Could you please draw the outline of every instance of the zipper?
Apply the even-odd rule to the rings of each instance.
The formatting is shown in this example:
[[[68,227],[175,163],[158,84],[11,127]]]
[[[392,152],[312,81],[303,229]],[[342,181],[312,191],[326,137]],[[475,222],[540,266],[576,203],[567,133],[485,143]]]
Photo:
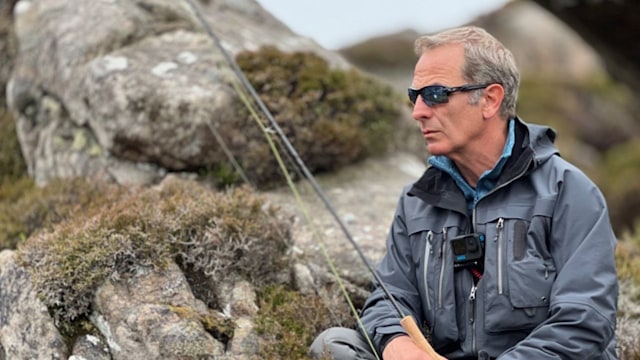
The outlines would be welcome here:
[[[497,244],[498,257],[497,255],[498,279],[498,294],[503,294],[504,289],[503,288],[503,246],[504,239],[503,235],[504,223],[504,219],[500,217],[496,226],[497,232],[496,236],[498,245]]]
[[[440,253],[441,265],[439,280],[438,291],[438,308],[442,308],[443,298],[443,291],[444,275],[446,258],[447,244],[447,228],[443,228],[443,232],[441,249]]]
[[[433,252],[433,231],[429,230],[426,236],[426,243],[424,256],[425,260],[423,272],[424,289],[425,289],[427,309],[431,311],[431,304],[429,296],[428,277],[428,271],[430,256]]]
[[[476,315],[476,310],[475,301],[476,297],[477,285],[473,284],[470,293],[469,298],[471,309],[471,315],[469,320],[472,328],[472,353],[477,353],[477,344],[476,323],[475,319]]]
[[[509,185],[524,175],[527,171],[531,165],[533,161],[533,157],[531,157],[528,161],[528,162],[527,166],[525,166],[523,171],[516,175],[506,182],[494,188],[487,193],[483,198],[483,199],[488,197],[488,196],[501,189]]]

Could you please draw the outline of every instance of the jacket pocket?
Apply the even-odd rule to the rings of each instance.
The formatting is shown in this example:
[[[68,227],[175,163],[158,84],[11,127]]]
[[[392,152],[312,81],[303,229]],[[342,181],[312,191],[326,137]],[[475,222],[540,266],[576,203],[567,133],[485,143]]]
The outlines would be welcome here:
[[[551,291],[556,275],[555,265],[549,255],[546,242],[549,217],[537,215],[526,221],[522,217],[507,219],[501,218],[497,219],[494,253],[489,262],[494,265],[485,270],[486,283],[485,302],[486,315],[485,320],[485,328],[487,332],[500,332],[533,329],[547,318]]]
[[[551,262],[536,258],[526,258],[508,265],[508,295],[496,297],[487,307],[487,314],[485,320],[485,327],[488,332],[500,332],[532,329],[548,318],[549,298],[556,271]]]
[[[522,309],[534,326],[546,318],[548,314],[546,310],[549,304],[549,297],[555,276],[556,271],[551,261],[546,261],[542,259],[530,257],[523,260],[511,263],[509,267],[509,295],[511,302],[515,309]]]
[[[417,286],[421,295],[423,313],[427,328],[426,332],[430,335],[430,341],[435,348],[442,347],[458,341],[459,333],[457,323],[452,259],[447,241],[448,231],[446,227],[438,229],[431,229],[426,226],[429,222],[424,219],[414,219],[407,222],[407,226],[414,250],[414,261],[416,265],[416,272]]]

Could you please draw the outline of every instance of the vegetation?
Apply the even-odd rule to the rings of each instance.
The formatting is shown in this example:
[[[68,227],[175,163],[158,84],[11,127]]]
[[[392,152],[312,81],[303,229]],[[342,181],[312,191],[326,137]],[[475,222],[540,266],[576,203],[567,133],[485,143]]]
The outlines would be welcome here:
[[[258,300],[260,309],[256,321],[256,329],[262,337],[261,357],[268,360],[275,359],[308,359],[308,349],[315,337],[323,330],[335,324],[331,320],[330,313],[318,296],[304,295],[281,286],[272,286],[262,288]],[[345,318],[349,318],[349,313],[345,311],[339,315]]]
[[[640,285],[640,231],[636,231],[635,233],[628,232],[620,238],[616,251],[616,259],[618,274],[621,279],[630,280],[634,283]]]
[[[616,259],[620,284],[620,293],[618,309],[618,352],[621,360],[640,360],[640,328],[637,327],[640,322],[640,233],[640,222],[636,222],[635,232],[628,231],[620,237],[616,251]]]
[[[284,53],[272,47],[266,47],[256,52],[242,52],[237,57],[238,63],[268,108],[311,172],[331,171],[369,156],[384,153],[393,143],[393,130],[399,120],[401,102],[398,95],[388,86],[355,70],[341,70],[331,69],[325,60],[312,53]],[[251,169],[250,177],[259,185],[281,178],[278,167],[266,143],[252,143],[244,152],[240,163],[244,169]],[[260,131],[248,114],[246,130],[251,133]],[[260,133],[250,137],[261,138],[265,136]]]
[[[0,186],[0,249],[8,248],[13,249],[22,241],[38,231],[49,230],[55,225],[68,219],[75,213],[82,210],[92,209],[97,212],[110,200],[109,196],[113,196],[122,191],[112,186],[110,190],[105,189],[106,185],[80,179],[54,180],[45,187],[36,187],[28,177],[22,177],[13,184],[9,183]]]
[[[611,213],[611,217],[614,223],[614,228],[621,234],[626,231],[633,230],[633,227],[640,217],[640,178],[640,137],[613,147],[605,153],[603,164],[599,172],[599,182],[607,198]]]
[[[16,132],[15,122],[11,114],[0,106],[0,137],[3,141],[0,141],[0,169],[3,169],[0,173],[0,185],[16,181],[27,175],[27,168],[21,152],[20,146]]]
[[[165,182],[160,189],[152,189],[125,191],[115,186],[101,185],[105,200],[100,206],[92,205],[75,211],[67,219],[48,232],[40,232],[21,244],[18,250],[20,261],[30,270],[36,291],[63,330],[72,327],[73,321],[88,314],[95,289],[107,279],[115,279],[132,273],[141,268],[161,269],[177,256],[182,264],[186,264],[214,279],[222,275],[227,279],[236,277],[246,279],[255,284],[275,282],[281,271],[288,265],[285,255],[290,239],[288,223],[277,216],[276,209],[265,206],[263,199],[244,187],[231,190],[225,193],[214,192],[194,182],[174,179]]]

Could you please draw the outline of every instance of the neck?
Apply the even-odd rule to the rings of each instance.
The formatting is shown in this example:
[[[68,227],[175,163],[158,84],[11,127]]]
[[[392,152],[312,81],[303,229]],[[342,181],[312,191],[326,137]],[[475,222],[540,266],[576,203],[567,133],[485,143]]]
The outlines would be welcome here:
[[[508,122],[502,122],[503,126],[493,131],[486,131],[482,136],[477,138],[465,148],[465,152],[449,157],[456,165],[461,174],[470,185],[475,187],[481,175],[486,171],[491,169],[495,166],[503,152],[507,137],[508,126]]]

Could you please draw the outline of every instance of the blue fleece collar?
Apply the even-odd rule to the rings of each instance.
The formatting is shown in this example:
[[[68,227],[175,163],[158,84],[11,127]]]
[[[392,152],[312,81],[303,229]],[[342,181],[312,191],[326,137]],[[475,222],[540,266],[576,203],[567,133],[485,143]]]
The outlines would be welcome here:
[[[428,163],[450,175],[454,180],[463,193],[467,202],[468,211],[471,213],[473,208],[477,202],[496,186],[499,177],[505,164],[511,155],[515,140],[515,122],[512,118],[509,122],[509,126],[507,138],[502,154],[497,162],[492,169],[486,171],[481,175],[475,188],[469,185],[460,173],[454,162],[442,155],[428,157]]]

